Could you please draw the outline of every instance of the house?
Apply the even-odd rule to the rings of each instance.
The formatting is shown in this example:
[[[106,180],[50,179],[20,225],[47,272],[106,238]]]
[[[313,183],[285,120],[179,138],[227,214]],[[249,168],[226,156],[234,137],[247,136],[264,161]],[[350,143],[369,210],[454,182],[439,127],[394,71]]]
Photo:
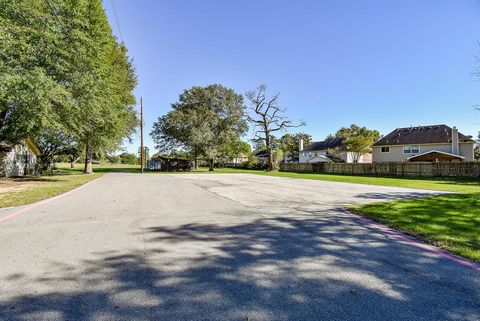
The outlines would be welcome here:
[[[256,157],[258,161],[258,163],[264,165],[268,163],[268,151],[266,150],[257,150],[253,152],[252,155]]]
[[[323,141],[315,142],[303,149],[303,140],[300,141],[299,152],[299,163],[307,163],[334,162],[354,163],[356,161],[359,163],[371,163],[371,154],[365,154],[357,156],[353,153],[345,150],[342,138],[329,138]]]
[[[431,162],[448,161],[474,161],[474,148],[475,142],[471,137],[458,132],[457,128],[442,124],[440,125],[434,125],[402,128],[398,128],[387,135],[383,137],[372,146],[373,154],[373,162],[404,162],[427,161]]]
[[[194,161],[192,160],[173,157],[166,157],[158,156],[151,159],[147,161],[147,169],[153,171],[192,171],[194,168]]]
[[[240,164],[248,161],[248,156],[244,154],[241,154],[236,157],[229,157],[224,160],[226,163],[233,164]]]
[[[37,158],[40,154],[39,150],[36,146],[29,138],[18,144],[13,144],[5,142],[0,142],[0,177],[21,176],[36,174],[37,164]]]

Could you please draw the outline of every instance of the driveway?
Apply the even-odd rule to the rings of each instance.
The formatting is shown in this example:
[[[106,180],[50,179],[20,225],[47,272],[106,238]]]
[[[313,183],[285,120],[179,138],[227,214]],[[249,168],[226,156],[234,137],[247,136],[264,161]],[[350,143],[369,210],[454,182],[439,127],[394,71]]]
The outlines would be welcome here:
[[[430,191],[240,174],[207,174],[145,175],[117,173],[107,175],[78,190],[40,205],[0,211],[0,321],[21,320],[127,320],[204,321],[355,320],[480,320],[480,272],[418,246],[407,239],[372,226],[341,209],[346,205],[429,195]]]

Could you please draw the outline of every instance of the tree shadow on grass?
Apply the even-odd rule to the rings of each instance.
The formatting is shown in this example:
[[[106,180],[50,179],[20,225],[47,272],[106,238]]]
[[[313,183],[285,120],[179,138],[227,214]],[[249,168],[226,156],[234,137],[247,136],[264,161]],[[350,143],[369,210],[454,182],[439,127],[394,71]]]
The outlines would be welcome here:
[[[422,198],[429,197],[437,195],[441,195],[445,193],[440,193],[436,194],[431,192],[397,192],[393,193],[391,192],[387,193],[375,192],[371,192],[369,193],[364,193],[356,195],[355,197],[360,198],[372,200],[400,200],[405,199]]]
[[[173,227],[151,226],[140,232],[145,241],[145,249],[122,252],[113,251],[97,253],[95,258],[76,266],[62,263],[52,263],[49,272],[43,276],[31,279],[21,273],[5,278],[2,282],[17,282],[23,293],[13,296],[0,292],[0,319],[7,321],[32,320],[182,320],[252,320],[457,320],[478,320],[478,278],[456,266],[444,266],[441,271],[428,271],[439,266],[438,259],[425,254],[407,252],[404,245],[365,228],[361,228],[349,217],[339,211],[331,211],[329,220],[320,215],[311,219],[280,217],[256,219],[229,226],[214,224],[187,224]],[[456,282],[449,283],[447,276],[454,273]]]
[[[54,177],[59,176],[61,177],[63,175],[54,175],[52,176],[45,177],[33,176],[17,177],[13,177],[6,179],[0,179],[0,183],[3,181],[8,183],[9,182],[21,183],[42,182],[54,182],[61,181],[61,179],[54,178]]]
[[[354,210],[369,218],[406,230],[422,238],[441,244],[447,249],[464,256],[479,260],[480,246],[480,194],[446,194],[417,199],[402,200],[391,203],[376,203],[364,205]]]

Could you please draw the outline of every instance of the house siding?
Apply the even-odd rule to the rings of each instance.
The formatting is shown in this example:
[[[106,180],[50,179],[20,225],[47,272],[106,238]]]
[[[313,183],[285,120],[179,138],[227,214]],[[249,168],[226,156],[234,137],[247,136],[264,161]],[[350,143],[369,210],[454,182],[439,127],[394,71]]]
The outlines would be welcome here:
[[[25,144],[17,144],[11,151],[7,153],[0,154],[0,176],[7,177],[14,176],[18,176],[31,175],[36,173],[36,167],[37,157],[33,151]]]
[[[391,150],[387,153],[381,153],[381,146],[372,146],[373,158],[373,162],[399,162],[406,161],[409,157],[423,153],[435,150],[444,152],[448,153],[452,153],[452,145],[448,143],[449,144],[440,144],[422,145],[418,145],[420,149],[418,154],[403,154],[403,145],[394,145],[388,146]],[[465,157],[465,161],[473,161],[473,143],[460,143],[459,146],[460,157],[461,156]]]
[[[323,150],[319,151],[303,151],[299,153],[299,163],[305,163],[310,159],[316,156],[326,156],[327,152],[326,150]]]
[[[299,163],[307,163],[308,161],[316,156],[327,156],[327,151],[325,150],[321,150],[317,151],[304,151],[299,153]],[[354,154],[355,153],[342,151],[338,155],[340,159],[347,163],[353,163],[354,158]],[[371,159],[370,154],[368,154],[360,156],[359,163],[365,163],[363,162],[371,163]]]
[[[461,156],[465,157],[465,161],[474,161],[474,143],[460,143],[459,146],[459,152]]]

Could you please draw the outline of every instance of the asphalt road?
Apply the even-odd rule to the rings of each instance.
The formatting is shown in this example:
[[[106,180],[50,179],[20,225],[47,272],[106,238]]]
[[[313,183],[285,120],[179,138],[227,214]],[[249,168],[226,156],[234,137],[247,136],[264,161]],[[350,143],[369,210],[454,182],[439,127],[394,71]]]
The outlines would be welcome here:
[[[237,174],[216,174],[141,175],[109,174],[74,192],[19,213],[21,207],[0,211],[0,275],[0,321],[32,320],[65,320],[74,321],[93,320],[238,321],[327,320],[480,320],[480,272],[439,256],[400,238],[372,227],[342,210],[344,205],[409,197],[424,196],[431,192],[396,188]]]

